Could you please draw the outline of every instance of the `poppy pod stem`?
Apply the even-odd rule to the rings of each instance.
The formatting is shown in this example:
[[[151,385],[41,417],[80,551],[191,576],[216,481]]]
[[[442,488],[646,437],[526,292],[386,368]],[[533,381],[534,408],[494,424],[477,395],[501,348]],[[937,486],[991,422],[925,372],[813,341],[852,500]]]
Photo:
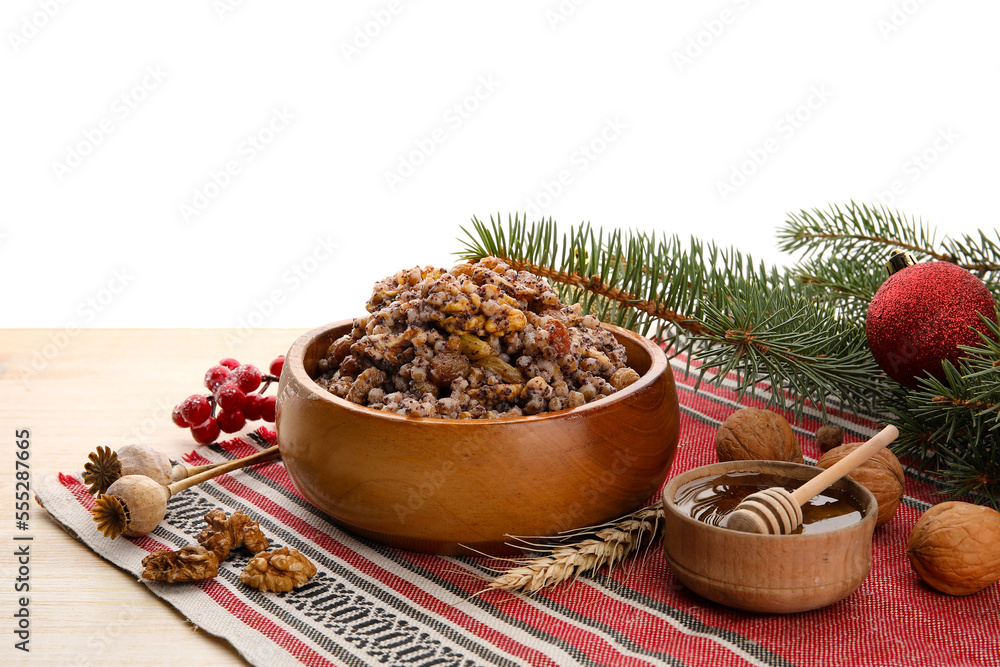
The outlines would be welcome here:
[[[171,496],[179,492],[220,475],[251,465],[276,459],[280,457],[279,447],[275,445],[250,456],[224,463],[207,466],[203,466],[204,470],[186,478],[175,482],[166,487]]]

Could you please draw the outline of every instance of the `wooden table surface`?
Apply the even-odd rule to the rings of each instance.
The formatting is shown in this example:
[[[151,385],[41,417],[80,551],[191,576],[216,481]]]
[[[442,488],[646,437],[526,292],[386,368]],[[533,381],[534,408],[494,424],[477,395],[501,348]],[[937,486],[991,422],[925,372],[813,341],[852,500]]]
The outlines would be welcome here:
[[[265,369],[274,357],[284,353],[304,330],[257,329],[240,338],[231,330],[196,330],[100,329],[64,330],[0,329],[0,433],[3,437],[0,492],[0,618],[0,664],[65,665],[187,664],[200,666],[246,664],[229,643],[200,630],[129,575],[108,563],[63,531],[32,499],[29,530],[14,530],[16,430],[29,429],[32,483],[47,474],[81,471],[89,453],[99,445],[150,444],[175,457],[196,447],[188,431],[172,425],[169,412],[176,403],[192,393],[205,393],[202,378],[208,367],[229,356]],[[30,597],[30,654],[16,649],[12,618],[21,595]],[[14,534],[30,536],[30,593],[14,591],[18,571]]]

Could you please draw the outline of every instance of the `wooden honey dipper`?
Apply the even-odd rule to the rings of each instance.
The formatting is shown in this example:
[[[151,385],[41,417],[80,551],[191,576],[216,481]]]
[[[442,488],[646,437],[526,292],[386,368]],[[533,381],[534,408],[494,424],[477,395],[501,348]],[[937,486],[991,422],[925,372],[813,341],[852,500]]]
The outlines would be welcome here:
[[[812,498],[868,460],[883,448],[896,439],[899,433],[895,426],[889,425],[864,444],[856,448],[835,464],[809,480],[792,492],[780,487],[774,487],[748,495],[727,518],[724,527],[736,531],[765,534],[789,534],[803,522],[802,506]]]

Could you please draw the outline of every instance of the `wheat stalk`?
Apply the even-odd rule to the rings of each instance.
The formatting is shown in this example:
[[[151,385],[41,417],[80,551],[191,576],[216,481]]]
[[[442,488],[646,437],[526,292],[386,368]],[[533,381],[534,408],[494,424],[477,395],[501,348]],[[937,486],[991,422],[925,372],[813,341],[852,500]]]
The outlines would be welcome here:
[[[544,588],[575,579],[586,573],[605,566],[610,570],[641,548],[655,542],[661,534],[663,513],[661,505],[650,505],[605,525],[575,531],[574,535],[589,534],[594,536],[568,545],[550,546],[548,553],[527,559],[518,565],[503,571],[490,581],[483,591],[498,590],[513,592],[534,593]],[[526,540],[518,538],[523,543],[530,544]]]

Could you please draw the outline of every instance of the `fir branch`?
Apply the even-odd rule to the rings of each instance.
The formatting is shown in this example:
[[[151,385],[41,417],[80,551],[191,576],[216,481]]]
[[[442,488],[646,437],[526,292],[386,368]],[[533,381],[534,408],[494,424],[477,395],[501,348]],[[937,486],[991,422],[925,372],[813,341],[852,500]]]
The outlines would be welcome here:
[[[993,424],[992,428],[1000,428],[1000,324],[979,312],[979,317],[988,331],[977,331],[980,340],[978,346],[961,346],[964,355],[959,365],[960,382],[963,386],[962,396],[950,395],[944,398],[953,402],[964,400],[966,407],[974,410],[974,417],[978,419],[992,418]]]
[[[996,341],[983,336],[984,345],[965,349],[969,352],[956,367],[946,360],[943,379],[927,376],[918,380],[918,387],[910,391],[897,390],[886,406],[894,416],[893,422],[901,429],[897,453],[914,459],[923,474],[943,487],[941,493],[953,497],[966,495],[1000,509],[1000,421],[997,416],[1000,394],[997,382],[1000,377],[1000,370],[992,365],[997,346]],[[991,332],[997,334],[997,324],[989,322]]]
[[[977,238],[966,234],[959,238],[944,237],[939,245],[935,240],[936,231],[921,220],[906,217],[903,213],[880,206],[852,202],[844,207],[834,205],[827,211],[816,209],[791,213],[783,228],[778,231],[779,249],[788,252],[802,252],[802,260],[821,257],[830,264],[843,257],[855,262],[871,263],[880,266],[886,261],[891,251],[900,249],[910,251],[918,261],[934,260],[952,262],[976,274],[994,290],[1000,286],[993,274],[1000,273],[1000,232],[995,231],[995,240],[980,230]]]
[[[934,229],[895,210],[853,203],[791,215],[779,233],[782,250],[801,252],[799,263],[789,269],[765,267],[734,249],[722,249],[694,238],[683,244],[678,237],[617,230],[608,233],[583,223],[562,234],[551,219],[530,224],[519,216],[486,224],[474,219],[472,230],[466,230],[464,257],[498,256],[512,266],[548,277],[565,302],[580,303],[586,312],[646,335],[650,330],[675,354],[702,361],[699,382],[707,377],[717,385],[734,376],[738,395],[768,385],[771,403],[800,413],[810,401],[826,411],[826,400],[835,398],[854,411],[880,415],[901,429],[893,449],[947,495],[967,494],[997,508],[1000,490],[1000,326],[984,317],[986,329],[956,368],[946,364],[944,379],[924,378],[916,389],[906,390],[882,374],[870,356],[863,324],[869,303],[885,277],[882,267],[891,250],[907,249],[920,260],[952,261],[978,274],[995,295],[1000,289],[1000,233],[957,236],[936,243]]]
[[[1000,271],[1000,245],[980,230],[978,239],[966,234],[960,240],[949,238],[944,239],[943,244],[952,261],[966,269],[978,274],[981,279],[988,282],[992,280],[990,274]],[[999,241],[1000,239],[1000,232],[994,230]]]
[[[883,406],[890,416],[888,422],[899,428],[900,434],[891,447],[900,459],[915,467],[918,476],[930,482],[939,462],[938,452],[948,445],[939,428],[926,420],[918,419],[911,413],[912,405],[902,387],[897,386],[889,399],[884,402]]]
[[[828,397],[837,397],[854,410],[869,411],[876,391],[877,368],[868,353],[864,337],[827,298],[803,299],[793,275],[758,263],[735,249],[724,251],[693,238],[685,247],[676,236],[655,238],[640,232],[615,231],[609,235],[584,223],[560,236],[552,219],[530,224],[516,215],[503,225],[492,217],[488,225],[474,218],[461,256],[469,260],[493,254],[517,270],[527,270],[553,281],[564,301],[580,303],[586,312],[645,334],[655,327],[655,335],[676,353],[703,361],[699,382],[713,366],[719,369],[711,381],[721,384],[729,373],[735,371],[740,395],[757,387],[762,381],[771,385],[771,402],[800,414],[809,401],[825,412]]]
[[[964,399],[942,395],[936,395],[929,400],[937,409],[952,408],[968,409],[974,411],[993,410],[999,405],[995,403],[990,403],[980,400],[972,400]]]
[[[944,440],[951,442],[966,437],[971,426],[976,430],[979,417],[975,403],[980,402],[970,396],[970,387],[962,372],[946,360],[943,364],[945,379],[929,376],[918,378],[918,386],[910,391],[910,411],[914,417],[928,424],[933,424],[941,434]]]
[[[703,281],[702,259],[683,250],[677,237],[656,239],[640,233],[633,234],[616,230],[606,237],[602,230],[595,231],[589,224],[582,224],[561,238],[552,219],[530,224],[516,214],[505,227],[491,217],[489,226],[473,217],[471,231],[463,228],[465,249],[458,254],[465,259],[476,259],[489,255],[498,257],[516,269],[530,271],[555,283],[562,297],[581,303],[586,311],[598,315],[601,319],[646,333],[655,321],[658,326],[671,326],[689,335],[703,335],[705,328],[696,320],[698,287]],[[694,253],[701,254],[702,246],[693,243]]]
[[[805,404],[803,397],[823,410],[829,398],[837,398],[857,413],[873,412],[879,389],[877,378],[880,371],[869,353],[863,330],[837,319],[835,311],[828,303],[805,301],[793,288],[776,289],[742,281],[735,292],[740,296],[722,308],[706,304],[706,325],[710,335],[700,339],[706,346],[696,354],[704,363],[703,369],[716,366],[721,377],[735,372],[739,396],[762,382],[772,384],[772,402],[800,416]]]
[[[834,204],[827,212],[816,208],[811,211],[802,210],[797,214],[791,212],[785,226],[778,231],[779,247],[784,252],[802,251],[803,260],[812,256],[835,257],[847,257],[865,261],[877,261],[880,266],[886,260],[891,250],[902,249],[910,251],[920,260],[930,259],[950,261],[950,255],[935,251],[934,231],[921,221],[907,218],[902,213],[885,208],[852,202],[843,208]]]
[[[853,259],[836,257],[832,258],[814,258],[801,262],[795,266],[791,270],[802,287],[801,298],[827,304],[834,308],[837,318],[860,326],[864,322],[870,302],[886,277],[884,272],[873,269],[871,264]]]
[[[679,327],[692,334],[699,335],[706,333],[705,327],[695,320],[691,320],[668,308],[664,307],[658,303],[642,299],[635,295],[607,284],[596,274],[587,278],[574,272],[556,271],[544,266],[511,258],[503,258],[514,270],[530,272],[554,282],[591,293],[610,302],[615,302],[619,308],[631,308],[657,319],[663,320]]]
[[[981,430],[971,434],[969,440],[978,445],[962,450],[942,449],[942,457],[946,471],[947,486],[943,493],[952,498],[967,496],[1000,511],[1000,444],[997,440],[996,432],[987,432]]]
[[[796,269],[796,277],[804,285],[812,285],[820,287],[826,298],[831,299],[862,300],[867,304],[873,296],[873,292],[857,286],[857,283],[853,283],[829,270],[830,266],[818,262],[811,268],[802,265]]]

